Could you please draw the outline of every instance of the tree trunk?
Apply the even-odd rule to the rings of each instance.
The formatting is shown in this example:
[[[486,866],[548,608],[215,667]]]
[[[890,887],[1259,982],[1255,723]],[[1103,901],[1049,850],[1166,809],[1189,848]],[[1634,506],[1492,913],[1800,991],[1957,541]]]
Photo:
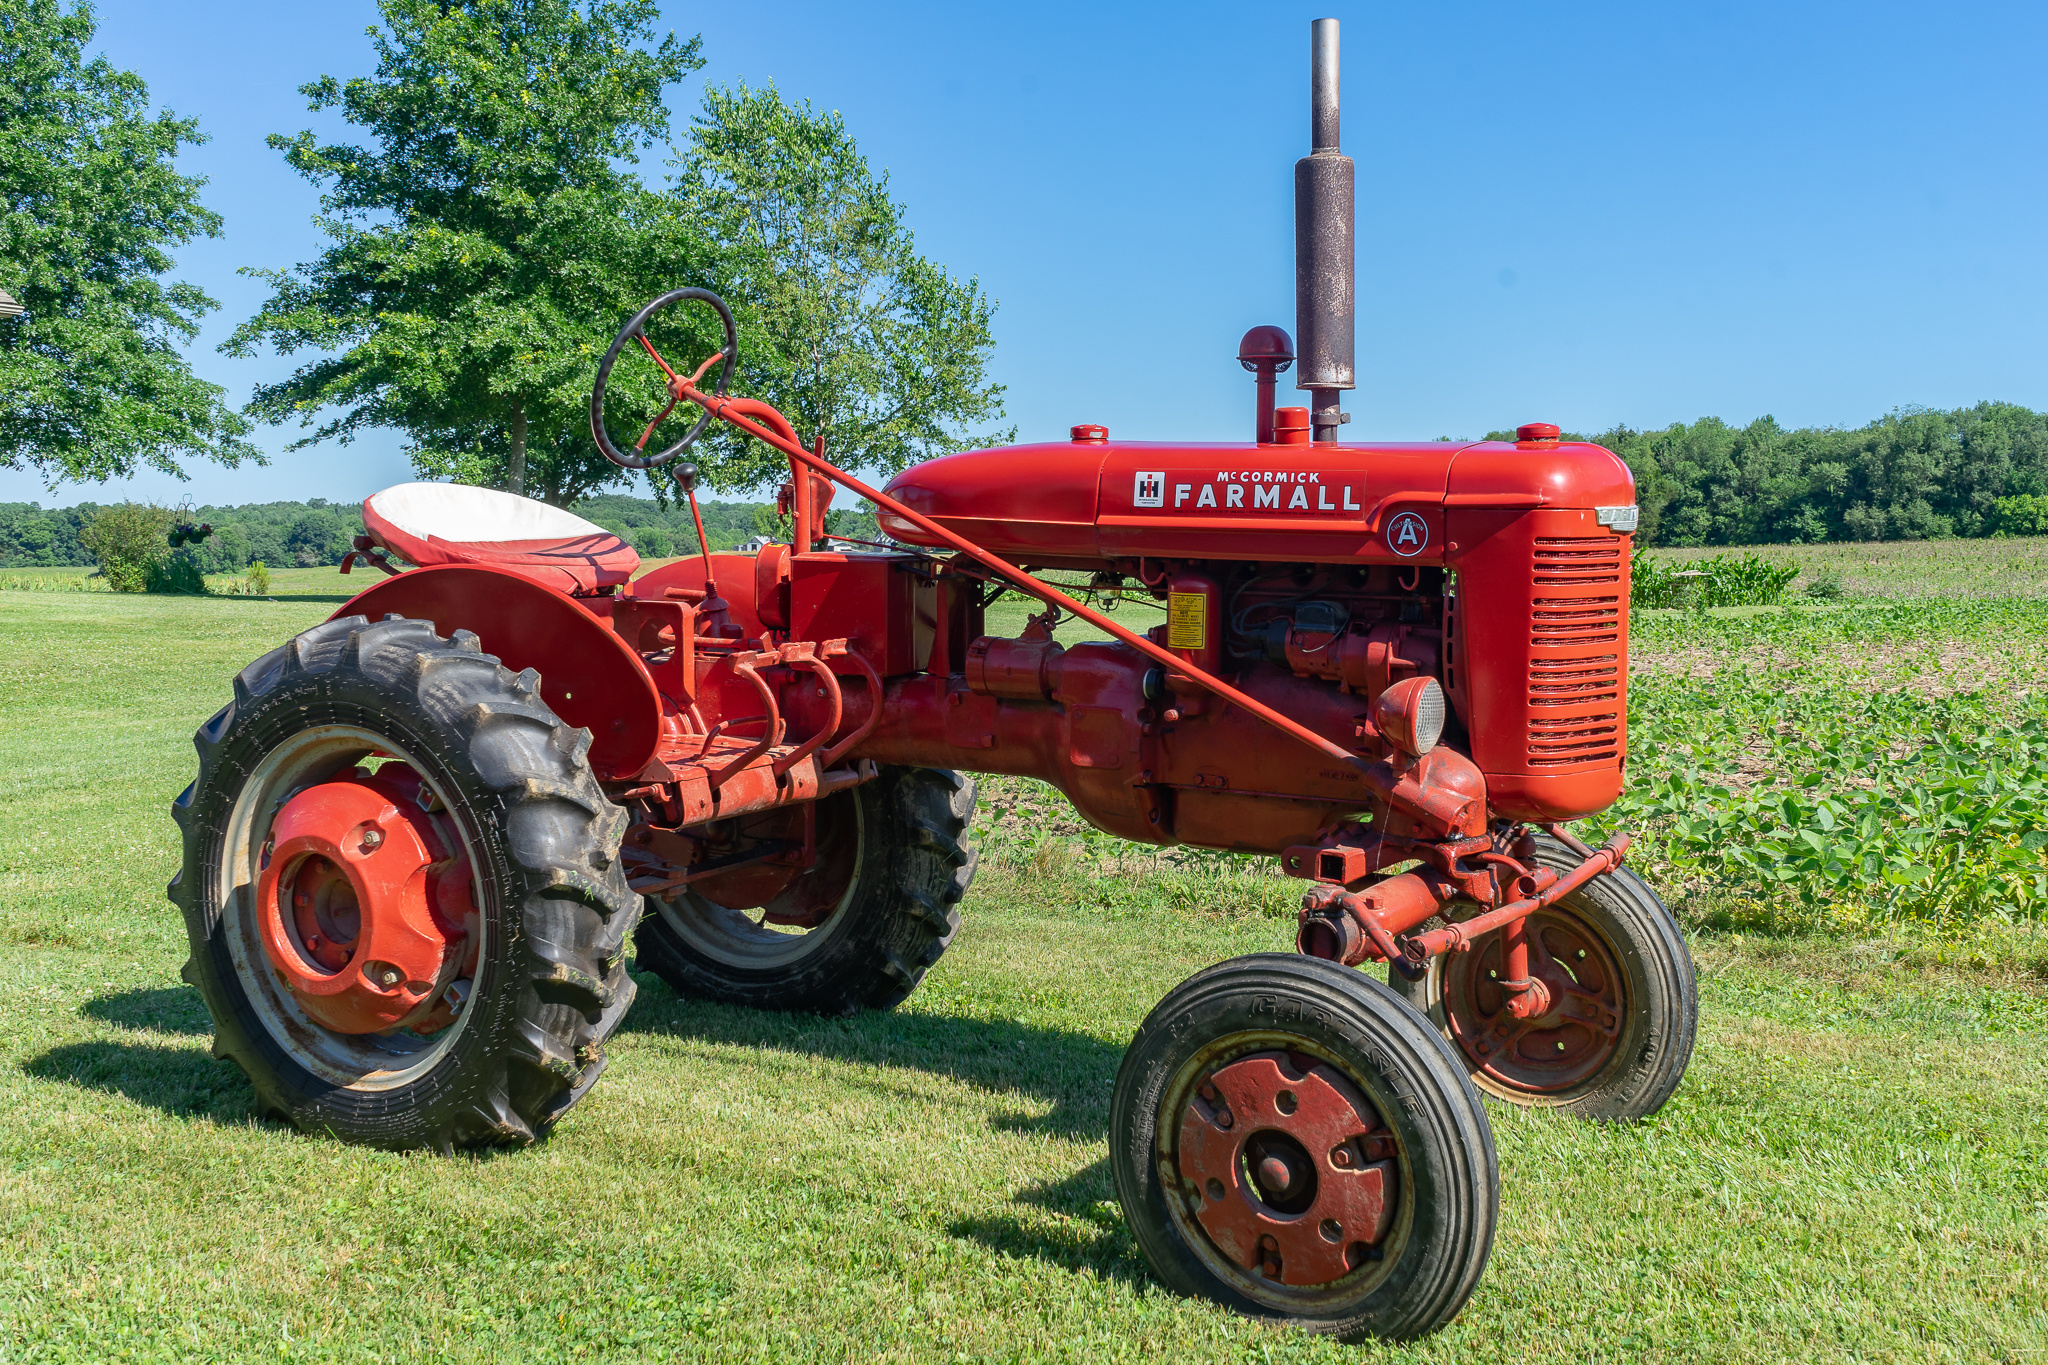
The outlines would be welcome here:
[[[525,488],[527,421],[522,399],[514,397],[511,418],[511,445],[507,471],[507,490],[516,495],[524,496]]]

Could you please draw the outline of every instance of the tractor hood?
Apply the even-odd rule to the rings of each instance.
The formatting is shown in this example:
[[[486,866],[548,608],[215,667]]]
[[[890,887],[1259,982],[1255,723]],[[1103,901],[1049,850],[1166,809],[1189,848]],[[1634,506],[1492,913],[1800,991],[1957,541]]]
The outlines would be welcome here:
[[[1081,439],[962,452],[917,465],[894,478],[885,490],[906,506],[999,556],[1036,565],[1146,557],[1298,561],[1443,562],[1446,508],[1628,508],[1634,504],[1633,478],[1619,457],[1591,443],[1547,441],[1347,445],[1117,442]],[[885,532],[906,543],[938,547],[942,543],[910,522],[885,512],[878,519]]]

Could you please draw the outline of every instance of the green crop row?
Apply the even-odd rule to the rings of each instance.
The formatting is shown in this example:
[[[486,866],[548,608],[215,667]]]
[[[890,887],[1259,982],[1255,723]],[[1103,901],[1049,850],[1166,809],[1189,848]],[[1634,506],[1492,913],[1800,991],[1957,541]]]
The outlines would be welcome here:
[[[1650,555],[1646,546],[1635,550],[1631,566],[1631,606],[1635,608],[1703,608],[1774,605],[1780,602],[1800,570],[1795,564],[1770,561],[1753,554],[1739,557],[1724,554],[1685,562]]]
[[[1638,840],[1634,863],[1669,893],[1701,893],[1731,919],[1777,929],[1868,927],[1907,921],[1949,927],[1980,921],[2048,921],[2048,696],[2035,692],[2048,635],[2048,604],[2010,601],[1905,604],[1823,614],[1796,610],[1743,618],[1680,616],[1639,621],[1629,707],[1629,782],[1623,798],[1598,824],[1631,829]]]

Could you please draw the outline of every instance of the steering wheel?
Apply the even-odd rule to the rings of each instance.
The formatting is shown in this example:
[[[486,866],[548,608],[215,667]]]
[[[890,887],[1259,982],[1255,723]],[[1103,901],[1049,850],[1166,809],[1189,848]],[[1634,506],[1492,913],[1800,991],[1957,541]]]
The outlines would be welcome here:
[[[712,419],[713,413],[706,409],[682,440],[650,457],[642,453],[654,430],[681,401],[680,390],[685,379],[677,374],[647,340],[645,326],[654,314],[673,304],[691,300],[707,302],[719,313],[723,326],[725,343],[690,380],[699,379],[710,364],[722,357],[724,361],[714,395],[723,398],[737,361],[736,327],[732,311],[718,295],[707,289],[689,286],[660,295],[637,312],[612,342],[598,369],[590,404],[591,433],[600,452],[611,462],[625,469],[646,470],[671,462],[697,440]],[[623,348],[635,339],[667,376],[670,401],[647,427],[630,453],[617,447],[608,436],[603,415],[603,400],[613,366]]]

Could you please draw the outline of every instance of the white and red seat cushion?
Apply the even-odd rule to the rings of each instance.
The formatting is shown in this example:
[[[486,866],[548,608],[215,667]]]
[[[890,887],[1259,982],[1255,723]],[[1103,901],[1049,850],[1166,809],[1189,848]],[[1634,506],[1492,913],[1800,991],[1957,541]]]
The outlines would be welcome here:
[[[368,536],[414,565],[481,564],[503,568],[568,593],[585,592],[628,582],[640,563],[637,553],[614,533],[552,505],[497,490],[457,484],[414,482],[393,486],[368,497],[362,507]]]

